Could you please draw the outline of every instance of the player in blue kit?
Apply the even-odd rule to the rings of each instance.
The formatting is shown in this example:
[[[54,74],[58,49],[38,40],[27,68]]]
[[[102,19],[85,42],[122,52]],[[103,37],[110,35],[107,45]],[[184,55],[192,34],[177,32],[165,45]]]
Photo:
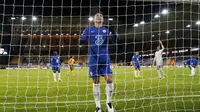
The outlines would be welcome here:
[[[185,64],[190,68],[191,72],[191,75],[189,76],[194,76],[195,74],[195,70],[197,66],[198,62],[199,61],[195,58],[191,58],[187,60],[186,59]]]
[[[136,51],[135,56],[132,57],[132,63],[134,64],[135,72],[134,70],[135,77],[140,77],[140,60],[139,62],[140,58],[138,51],[137,53]]]
[[[116,32],[109,31],[109,30],[107,27],[103,26],[103,15],[100,13],[96,13],[94,17],[94,26],[90,26],[85,29],[82,36],[80,38],[80,44],[86,42],[84,41],[88,41],[90,51],[89,54],[89,77],[92,78],[93,82],[93,91],[96,107],[95,112],[101,112],[100,95],[100,88],[99,84],[100,80],[100,76],[104,76],[104,77],[106,81],[106,94],[107,98],[106,103],[108,110],[108,112],[115,112],[111,103],[112,93],[114,88],[113,86],[112,75],[112,71],[110,67],[110,58],[108,48],[109,40],[111,39],[115,40],[119,39],[119,37],[116,33]]]
[[[51,64],[53,72],[53,74],[54,82],[58,81],[56,79],[56,72],[58,72],[58,80],[61,81],[63,81],[61,79],[60,70],[61,62],[60,61],[60,57],[59,57],[57,52],[55,50],[53,53],[54,57],[53,55],[51,59]]]

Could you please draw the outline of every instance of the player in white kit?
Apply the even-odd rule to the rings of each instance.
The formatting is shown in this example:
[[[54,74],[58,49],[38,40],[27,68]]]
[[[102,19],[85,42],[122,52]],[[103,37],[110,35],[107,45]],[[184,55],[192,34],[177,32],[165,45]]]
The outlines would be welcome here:
[[[156,63],[158,74],[159,79],[165,78],[166,76],[163,71],[162,69],[163,63],[162,52],[163,54],[164,48],[164,47],[161,41],[159,41],[160,44],[157,48],[157,51],[155,53],[155,57],[153,61],[153,67],[155,62],[156,62]],[[160,50],[160,45],[161,45],[162,48]]]

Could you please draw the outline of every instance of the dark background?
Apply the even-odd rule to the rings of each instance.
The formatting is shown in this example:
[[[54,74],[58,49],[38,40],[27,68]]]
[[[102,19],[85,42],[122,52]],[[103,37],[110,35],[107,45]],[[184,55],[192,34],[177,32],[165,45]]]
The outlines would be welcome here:
[[[200,43],[199,32],[199,27],[196,23],[196,21],[200,20],[200,6],[194,3],[168,2],[154,2],[118,0],[49,0],[0,0],[0,31],[1,35],[0,40],[0,47],[7,49],[9,56],[0,56],[0,64],[8,64],[9,60],[11,60],[13,56],[18,56],[30,53],[30,51],[25,50],[31,48],[24,48],[28,40],[29,39],[24,39],[25,42],[21,42],[23,37],[19,36],[20,39],[13,44],[14,37],[13,35],[21,34],[28,35],[30,32],[32,36],[35,30],[31,29],[27,32],[23,32],[23,27],[27,25],[33,25],[31,18],[34,14],[38,19],[36,24],[42,26],[49,24],[53,27],[55,25],[53,21],[57,21],[56,25],[60,23],[60,27],[65,24],[69,24],[92,25],[87,20],[88,17],[93,16],[97,12],[101,11],[105,18],[105,20],[111,17],[115,20],[111,21],[107,21],[106,25],[115,29],[120,34],[120,41],[116,44],[111,44],[110,49],[111,61],[117,62],[121,61],[125,62],[129,62],[134,52],[139,51],[141,55],[146,54],[154,53],[158,44],[158,40],[162,40],[166,48],[165,52],[175,50],[188,49],[188,52],[175,54],[176,56],[193,55],[199,55],[199,51],[190,52],[190,48],[195,47],[199,48]],[[87,55],[88,50],[87,46],[81,48],[82,52],[78,46],[78,38],[67,38],[75,42],[73,43],[69,43],[61,50],[60,46],[54,48],[60,50],[60,55],[66,56],[73,55]],[[84,28],[83,26],[72,33],[72,28],[69,27],[68,30],[62,30],[63,33],[68,33],[72,36],[74,32],[79,36]],[[47,46],[44,50],[38,47],[40,53],[32,54],[35,55],[51,55],[51,50]],[[22,29],[15,33],[12,32],[12,25],[18,25]],[[138,27],[133,27],[134,23],[139,23],[145,20],[145,24]],[[168,9],[169,13],[166,15],[161,15],[162,9]],[[50,31],[45,34],[50,33],[54,35],[57,33],[61,34],[60,30],[57,32]],[[19,20],[23,16],[27,17],[27,19],[23,22]],[[161,18],[154,18],[155,14],[160,14]],[[17,20],[12,21],[10,17],[15,17]],[[185,28],[189,23],[191,28]],[[71,19],[67,20],[63,17],[68,17]],[[44,32],[41,30],[37,35]],[[164,33],[169,30],[169,34]],[[152,57],[154,56],[146,56],[146,58]],[[75,46],[71,49],[70,45]],[[79,22],[71,22],[76,20]],[[39,46],[41,43],[37,42]]]

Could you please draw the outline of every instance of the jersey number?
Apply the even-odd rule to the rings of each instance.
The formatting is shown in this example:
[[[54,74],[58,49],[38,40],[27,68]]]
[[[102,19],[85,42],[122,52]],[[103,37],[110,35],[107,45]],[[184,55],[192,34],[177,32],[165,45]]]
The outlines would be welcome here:
[[[97,40],[96,39],[95,44],[99,46],[103,44],[104,40],[103,41],[103,36],[101,35],[96,35],[95,37]]]

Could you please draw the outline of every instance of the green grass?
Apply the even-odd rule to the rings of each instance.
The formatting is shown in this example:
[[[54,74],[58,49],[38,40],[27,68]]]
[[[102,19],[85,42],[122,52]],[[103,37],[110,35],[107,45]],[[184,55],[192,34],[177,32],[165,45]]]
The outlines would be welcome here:
[[[88,69],[75,69],[76,76],[74,77],[70,75],[66,76],[68,70],[64,69],[61,70],[62,76],[62,82],[54,83],[52,77],[52,70],[40,69],[29,70],[27,69],[8,69],[6,70],[0,70],[0,112],[8,112],[12,111],[19,112],[61,112],[90,112],[94,111],[95,106],[93,101],[92,88],[92,82],[88,75]],[[113,104],[117,112],[148,112],[183,111],[200,111],[200,77],[199,79],[200,72],[200,68],[196,69],[196,75],[193,77],[189,77],[190,71],[188,68],[176,68],[175,70],[171,70],[167,68],[163,68],[164,72],[169,76],[165,79],[159,80],[157,74],[156,68],[142,68],[141,72],[142,76],[141,78],[135,78],[133,72],[133,68],[114,68],[113,71],[113,77],[115,88],[113,96]],[[101,78],[101,94],[102,106],[103,112],[107,112],[105,104],[105,83],[104,78]]]

